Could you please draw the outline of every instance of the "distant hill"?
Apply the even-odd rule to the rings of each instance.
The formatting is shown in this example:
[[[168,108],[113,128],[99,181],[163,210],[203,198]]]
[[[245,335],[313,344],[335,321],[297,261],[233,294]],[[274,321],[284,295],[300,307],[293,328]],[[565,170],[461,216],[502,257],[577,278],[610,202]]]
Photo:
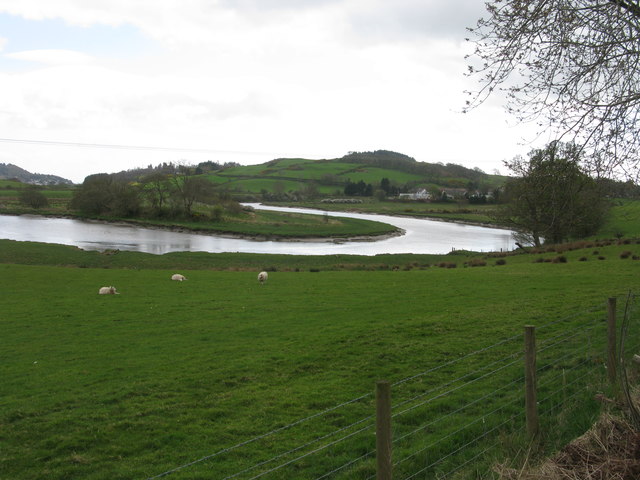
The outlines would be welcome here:
[[[316,160],[297,158],[279,158],[255,165],[242,165],[235,163],[204,162],[187,167],[194,173],[208,179],[221,190],[238,195],[255,195],[276,194],[283,196],[297,192],[325,196],[343,195],[349,185],[362,183],[372,191],[380,188],[383,180],[387,186],[387,193],[414,192],[420,189],[435,190],[449,189],[468,190],[493,190],[503,185],[506,177],[488,174],[477,168],[472,169],[456,164],[418,162],[410,156],[386,150],[351,152],[340,158]],[[120,180],[134,182],[156,173],[168,175],[179,172],[183,166],[171,163],[119,172],[111,175]]]
[[[477,189],[481,188],[492,189],[499,187],[504,183],[505,177],[487,174],[479,169],[471,169],[455,164],[447,164],[419,162],[404,154],[383,150],[370,152],[351,152],[343,157],[334,159],[314,160],[295,158],[279,158],[259,165],[237,166],[207,173],[207,177],[217,185],[233,192],[255,193],[280,191],[285,192],[300,190],[303,185],[314,184],[314,188],[322,195],[334,195],[343,191],[346,185],[350,183],[364,182],[378,188],[383,179],[401,191],[415,191],[421,188],[431,189],[454,188]]]
[[[34,173],[29,172],[15,165],[0,163],[0,179],[16,179],[23,183],[38,185],[53,185],[64,184],[73,185],[72,181],[55,175]]]
[[[383,150],[378,150],[371,152],[351,152],[338,160],[348,162],[359,163],[386,169],[397,170],[415,174],[428,178],[435,179],[456,177],[471,180],[478,180],[488,176],[478,168],[470,169],[460,165],[449,163],[445,164],[437,163],[418,162],[413,158],[406,155],[395,152]]]

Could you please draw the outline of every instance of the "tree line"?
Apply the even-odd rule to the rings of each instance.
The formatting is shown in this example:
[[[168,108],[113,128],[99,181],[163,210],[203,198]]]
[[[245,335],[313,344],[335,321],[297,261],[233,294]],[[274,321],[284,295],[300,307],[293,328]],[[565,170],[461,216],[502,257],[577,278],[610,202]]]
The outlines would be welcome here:
[[[140,217],[176,219],[190,219],[204,217],[210,220],[219,220],[223,209],[239,210],[239,204],[231,199],[229,195],[216,191],[213,184],[205,178],[196,174],[199,167],[173,166],[169,168],[161,168],[139,177],[132,181],[128,175],[103,173],[91,175],[85,178],[84,183],[74,191],[70,205],[72,209],[90,215],[103,215],[115,217],[130,218]],[[195,212],[194,208],[196,204],[206,205],[205,214],[201,211]]]

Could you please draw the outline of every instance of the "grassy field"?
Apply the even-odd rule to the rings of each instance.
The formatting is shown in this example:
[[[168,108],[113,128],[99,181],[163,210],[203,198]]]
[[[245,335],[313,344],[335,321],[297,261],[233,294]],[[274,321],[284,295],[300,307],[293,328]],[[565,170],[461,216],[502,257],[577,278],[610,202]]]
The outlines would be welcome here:
[[[152,477],[370,393],[376,380],[398,381],[514,336],[520,337],[523,324],[553,324],[544,333],[549,339],[586,319],[573,314],[640,287],[640,245],[634,241],[582,245],[581,249],[501,256],[479,255],[463,252],[447,256],[309,257],[270,255],[181,253],[158,256],[129,252],[107,255],[60,246],[0,241],[1,332],[0,382],[0,479],[127,479]],[[349,413],[335,412],[282,438],[261,441],[172,473],[169,479],[225,478],[259,462],[281,448],[294,449],[334,428],[371,414],[369,396]],[[311,457],[263,478],[319,478],[337,460],[356,458],[370,450],[373,437],[365,436],[349,442],[350,452],[335,451]],[[415,396],[431,386],[468,373],[476,366],[462,363],[438,370],[418,382],[399,386],[394,401]],[[556,441],[565,441],[585,428],[598,411],[592,401],[567,421]],[[372,458],[330,478],[368,478],[374,473]],[[477,383],[465,396],[473,400],[497,385]],[[401,432],[423,421],[418,414],[408,416],[395,427]],[[96,290],[103,285],[116,285],[121,295],[99,297]],[[262,286],[255,280],[258,269],[270,268],[270,280]],[[499,357],[520,349],[506,344],[491,352]],[[181,283],[168,280],[173,272],[185,273],[189,280]],[[457,448],[468,440],[454,436],[447,446]],[[452,410],[443,400],[435,414]],[[233,478],[254,478],[259,469]],[[428,440],[416,440],[403,451]]]
[[[491,213],[496,209],[495,205],[470,205],[466,202],[439,203],[408,201],[379,201],[375,199],[363,199],[362,203],[350,204],[311,202],[286,203],[268,202],[270,204],[282,206],[291,206],[311,208],[330,211],[347,211],[388,215],[433,218],[451,221],[456,221],[479,224],[488,224],[492,222]]]
[[[353,182],[363,181],[378,186],[383,178],[387,178],[392,182],[400,184],[424,181],[422,176],[401,171],[379,168],[355,163],[331,161],[332,162],[298,159],[280,159],[265,164],[230,168],[218,173],[209,176],[210,179],[229,179],[229,186],[233,186],[247,192],[259,193],[262,188],[271,191],[275,180],[280,180],[286,191],[300,189],[300,182],[324,182],[331,178],[335,181],[343,183],[349,180]],[[342,191],[345,185],[326,187],[330,193],[337,189]],[[268,182],[269,178],[273,177],[274,181]],[[318,187],[322,190],[323,186]]]
[[[244,236],[274,238],[304,238],[321,237],[342,238],[361,236],[373,236],[391,234],[397,231],[396,227],[384,223],[350,218],[336,217],[284,212],[276,212],[264,210],[257,210],[253,212],[233,215],[225,215],[223,219],[217,222],[203,221],[194,222],[176,221],[164,222],[157,220],[137,220],[136,224],[147,225],[164,226],[168,228],[183,228],[195,231],[236,234]]]
[[[629,237],[640,236],[640,201],[636,200],[620,199],[615,199],[612,203],[609,219],[601,229],[598,236],[611,238],[618,237]]]

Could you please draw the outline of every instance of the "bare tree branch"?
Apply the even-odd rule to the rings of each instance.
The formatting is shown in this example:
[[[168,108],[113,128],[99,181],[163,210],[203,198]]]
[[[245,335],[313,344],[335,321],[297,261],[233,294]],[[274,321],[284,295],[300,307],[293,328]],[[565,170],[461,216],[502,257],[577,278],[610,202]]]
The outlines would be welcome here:
[[[639,172],[640,108],[640,3],[634,0],[493,0],[487,4],[488,17],[479,20],[476,27],[470,29],[472,36],[470,40],[475,46],[474,53],[468,57],[469,67],[468,74],[478,79],[479,89],[468,93],[467,109],[477,108],[498,90],[505,94],[507,111],[523,122],[537,122],[541,129],[551,129],[559,136],[571,136],[570,140],[584,146],[587,162],[597,154],[599,171],[603,174],[637,177]]]

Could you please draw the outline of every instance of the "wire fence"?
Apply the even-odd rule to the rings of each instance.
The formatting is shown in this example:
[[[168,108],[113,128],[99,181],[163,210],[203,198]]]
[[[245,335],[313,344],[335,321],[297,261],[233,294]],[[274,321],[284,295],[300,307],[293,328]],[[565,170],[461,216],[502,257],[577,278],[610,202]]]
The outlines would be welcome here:
[[[393,478],[398,480],[464,478],[465,473],[481,474],[482,478],[490,478],[492,465],[502,460],[511,442],[526,437],[524,385],[525,381],[523,336],[520,332],[440,365],[391,383],[393,403],[391,407],[393,466]],[[297,420],[150,477],[147,480],[162,478],[263,479],[376,479],[376,415],[374,390],[312,415]],[[606,383],[607,337],[606,303],[537,326],[537,405],[542,425],[561,425],[571,408],[593,401],[594,390]],[[638,335],[630,335],[625,349],[631,355],[640,348]]]

